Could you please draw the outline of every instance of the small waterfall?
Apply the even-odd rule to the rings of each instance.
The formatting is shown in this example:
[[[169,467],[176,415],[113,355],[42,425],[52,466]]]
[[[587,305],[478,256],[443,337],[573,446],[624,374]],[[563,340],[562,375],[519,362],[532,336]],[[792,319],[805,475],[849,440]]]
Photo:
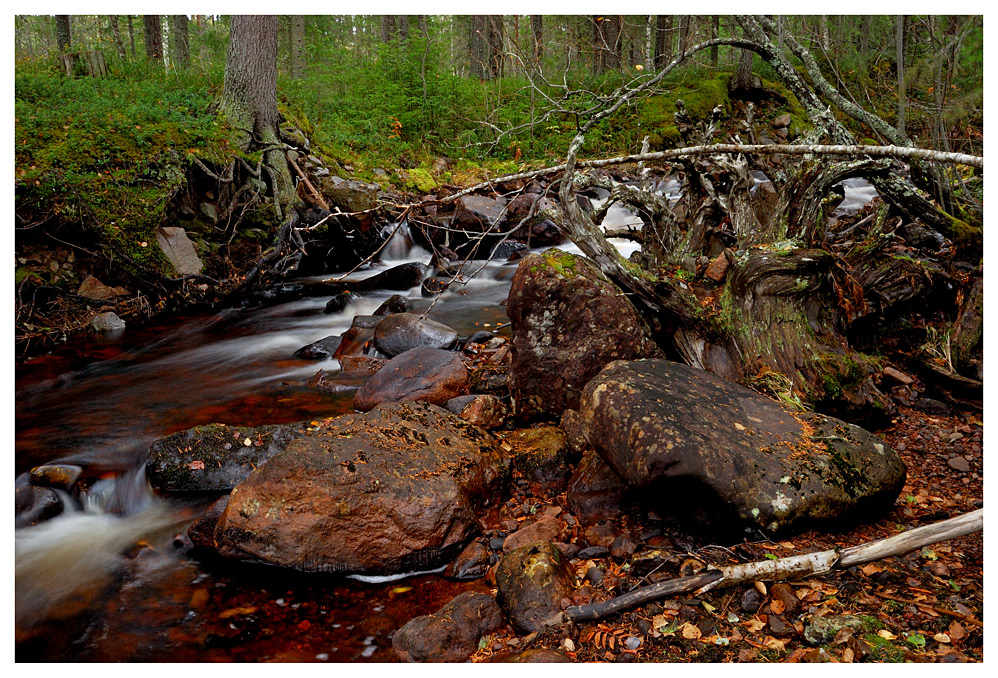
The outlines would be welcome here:
[[[401,261],[406,260],[414,245],[412,235],[407,220],[403,220],[401,223],[395,222],[388,224],[382,234],[389,240],[384,247],[379,258],[384,261]]]
[[[87,493],[81,494],[79,506],[73,498],[63,494],[64,513],[44,523],[15,531],[15,620],[17,628],[23,629],[50,618],[66,618],[89,607],[124,564],[124,552],[141,541],[152,542],[169,538],[175,528],[187,519],[168,507],[166,503],[153,495],[145,480],[145,470],[143,466],[120,476],[100,481]]]

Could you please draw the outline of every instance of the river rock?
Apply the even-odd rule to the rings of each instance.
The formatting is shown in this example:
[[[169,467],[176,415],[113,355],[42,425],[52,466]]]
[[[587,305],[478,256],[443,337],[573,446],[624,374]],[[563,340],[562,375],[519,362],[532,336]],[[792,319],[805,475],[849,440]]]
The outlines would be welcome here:
[[[332,205],[339,207],[343,212],[359,212],[374,209],[377,205],[377,197],[380,187],[376,184],[368,184],[354,180],[349,180],[333,175],[321,178],[320,187],[322,194],[327,197]]]
[[[342,337],[338,335],[330,335],[303,347],[294,352],[295,357],[310,359],[323,359],[332,357],[342,342]]]
[[[513,471],[526,480],[532,492],[537,495],[546,496],[553,496],[563,491],[571,471],[568,459],[568,449],[565,436],[559,427],[544,426],[528,429],[521,429],[510,433],[504,440],[513,447]]]
[[[453,228],[476,232],[480,232],[489,230],[496,226],[503,224],[506,220],[504,205],[496,200],[476,195],[467,195],[457,199],[455,211],[451,224]]]
[[[562,521],[555,517],[547,516],[522,527],[505,538],[502,548],[507,553],[527,545],[540,542],[553,542],[559,536],[564,525]]]
[[[442,574],[447,577],[458,580],[466,580],[475,579],[485,576],[489,568],[489,550],[481,541],[476,540],[469,543],[461,553],[447,566]]]
[[[905,467],[897,453],[876,436],[856,426],[821,414],[792,412],[771,399],[702,370],[664,360],[614,361],[586,386],[581,399],[580,411],[586,436],[598,453],[629,485],[643,491],[651,501],[668,507],[688,518],[722,529],[738,526],[762,529],[769,533],[797,530],[816,522],[853,517],[869,518],[890,507],[900,492],[906,477]]]
[[[334,296],[326,305],[323,310],[323,314],[332,314],[342,312],[350,303],[354,303],[362,297],[349,291],[345,291]]]
[[[559,549],[551,543],[535,543],[517,549],[504,555],[496,570],[496,582],[498,590],[497,601],[516,630],[522,634],[541,630],[545,621],[561,612],[561,599],[571,597],[575,587],[575,577],[567,561]]]
[[[104,284],[99,280],[92,276],[87,276],[82,282],[76,292],[77,295],[91,299],[100,301],[110,299],[118,295],[118,288],[112,288]]]
[[[289,443],[307,434],[310,426],[309,422],[300,422],[292,424],[268,425],[256,427],[236,427],[217,423],[198,426],[158,439],[151,444],[146,467],[146,477],[154,489],[167,492],[226,492],[231,490],[257,467],[286,448]]]
[[[374,337],[374,329],[351,326],[342,336],[338,345],[333,353],[332,358],[339,360],[344,356],[360,354]]]
[[[225,494],[211,504],[198,520],[188,529],[188,535],[193,545],[213,549],[217,548],[214,537],[218,522],[226,509],[230,496]]]
[[[386,316],[395,313],[401,313],[406,312],[409,308],[408,300],[404,296],[396,294],[387,299],[375,310],[374,315],[379,316]]]
[[[584,452],[582,459],[569,480],[566,498],[568,508],[582,525],[593,525],[601,521],[617,517],[621,514],[627,483],[594,451],[590,449]]]
[[[343,372],[356,372],[369,374],[373,374],[379,371],[383,366],[389,362],[388,360],[371,356],[355,355],[344,355],[339,358],[340,365]]]
[[[512,322],[512,342],[513,360],[510,375],[510,388],[517,416],[522,420],[544,415],[559,416],[565,408],[577,409],[582,387],[612,360],[661,356],[661,351],[651,338],[648,329],[631,303],[599,270],[595,262],[553,249],[540,254],[533,254],[522,260],[513,279],[507,303],[507,313]]]
[[[159,246],[165,256],[180,276],[200,274],[204,266],[197,254],[193,242],[187,237],[185,229],[178,227],[160,227],[156,232],[156,239]]]
[[[374,333],[375,347],[383,354],[393,357],[417,347],[427,347],[439,349],[453,349],[459,343],[459,335],[453,328],[438,322],[410,313],[394,313],[384,318],[377,326]]]
[[[375,290],[405,291],[420,285],[428,270],[426,265],[416,262],[408,262],[390,268],[364,280],[351,284],[354,288],[366,291]]]
[[[487,430],[492,430],[500,428],[504,425],[508,416],[508,409],[502,401],[494,395],[482,394],[473,394],[464,396],[459,396],[448,401],[445,405],[446,409],[457,414],[470,423]]]
[[[327,427],[294,441],[234,489],[214,535],[220,555],[303,570],[387,575],[433,569],[453,559],[480,528],[479,520],[490,507],[501,505],[508,477],[501,450],[489,434],[436,406],[423,403],[383,404],[370,413],[345,415],[329,420]]]
[[[401,660],[407,662],[464,662],[477,651],[480,638],[501,628],[505,624],[500,608],[491,596],[481,592],[469,591],[457,596],[435,613],[414,618],[395,633],[392,639],[393,648]]]
[[[359,389],[354,398],[354,408],[363,411],[367,411],[382,403],[404,401],[424,401],[439,405],[467,392],[469,379],[467,371],[458,353],[434,348],[421,347],[412,349],[390,360]]]
[[[495,655],[487,660],[488,663],[570,663],[571,661],[568,656],[563,653],[556,650],[541,648],[536,648],[514,653]]]
[[[36,486],[32,483],[28,473],[22,473],[15,479],[15,530],[40,523],[62,513],[64,506],[58,494],[52,488]]]
[[[113,332],[125,329],[125,322],[113,312],[107,311],[94,316],[91,322],[92,327],[99,332]]]

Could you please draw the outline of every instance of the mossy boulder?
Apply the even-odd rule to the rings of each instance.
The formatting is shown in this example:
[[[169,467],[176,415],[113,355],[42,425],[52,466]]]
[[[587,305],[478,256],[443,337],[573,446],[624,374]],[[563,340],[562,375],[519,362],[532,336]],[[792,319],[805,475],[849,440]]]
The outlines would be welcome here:
[[[878,437],[852,424],[814,413],[798,413],[758,393],[699,369],[665,360],[614,361],[586,386],[581,398],[580,413],[586,438],[608,465],[660,512],[668,511],[723,532],[741,528],[760,529],[770,533],[798,531],[817,523],[873,518],[889,509],[903,488],[907,470],[897,453]]]

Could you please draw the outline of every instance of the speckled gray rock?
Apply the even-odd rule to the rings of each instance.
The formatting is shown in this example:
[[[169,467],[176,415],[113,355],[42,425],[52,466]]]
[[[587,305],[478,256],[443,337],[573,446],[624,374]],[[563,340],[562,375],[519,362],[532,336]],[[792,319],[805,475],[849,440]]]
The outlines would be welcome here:
[[[819,414],[790,412],[774,401],[744,387],[701,370],[664,360],[613,362],[586,386],[581,399],[580,412],[586,437],[603,459],[631,486],[645,492],[650,501],[671,504],[688,517],[720,527],[746,526],[773,532],[801,529],[812,523],[852,517],[869,518],[890,507],[902,489],[907,472],[899,455],[878,437],[854,425]]]

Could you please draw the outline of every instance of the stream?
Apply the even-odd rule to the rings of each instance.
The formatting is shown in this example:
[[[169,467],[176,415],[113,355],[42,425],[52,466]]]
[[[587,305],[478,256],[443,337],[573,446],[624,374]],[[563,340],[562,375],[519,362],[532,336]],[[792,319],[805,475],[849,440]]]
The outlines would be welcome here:
[[[15,377],[16,475],[55,461],[98,470],[103,479],[93,484],[78,502],[64,496],[65,512],[45,522],[15,531],[15,612],[17,661],[184,662],[231,661],[395,662],[390,635],[412,617],[434,612],[456,595],[467,590],[489,591],[485,581],[456,582],[431,574],[388,582],[367,583],[328,574],[303,574],[277,568],[189,557],[186,530],[211,499],[155,496],[145,481],[144,464],[150,442],[173,432],[212,422],[249,426],[315,419],[352,412],[352,394],[328,394],[306,383],[319,371],[339,372],[338,361],[297,359],[292,353],[308,343],[347,331],[355,314],[370,314],[395,291],[370,292],[335,315],[322,313],[329,296],[297,298],[276,303],[161,319],[114,337],[87,336],[58,351],[17,366]],[[428,317],[453,327],[464,337],[507,321],[504,304],[517,263],[476,261],[469,266],[475,277],[450,287],[433,306]],[[401,228],[378,264],[350,275],[355,281],[408,261],[429,262],[430,253],[412,245]],[[603,226],[619,228],[637,219],[625,209],[614,205]],[[625,258],[639,246],[630,240],[613,241]],[[580,254],[578,248],[567,242],[561,249]],[[663,186],[671,198],[679,184]],[[405,294],[419,299],[419,286]],[[323,278],[298,279],[306,284]]]

